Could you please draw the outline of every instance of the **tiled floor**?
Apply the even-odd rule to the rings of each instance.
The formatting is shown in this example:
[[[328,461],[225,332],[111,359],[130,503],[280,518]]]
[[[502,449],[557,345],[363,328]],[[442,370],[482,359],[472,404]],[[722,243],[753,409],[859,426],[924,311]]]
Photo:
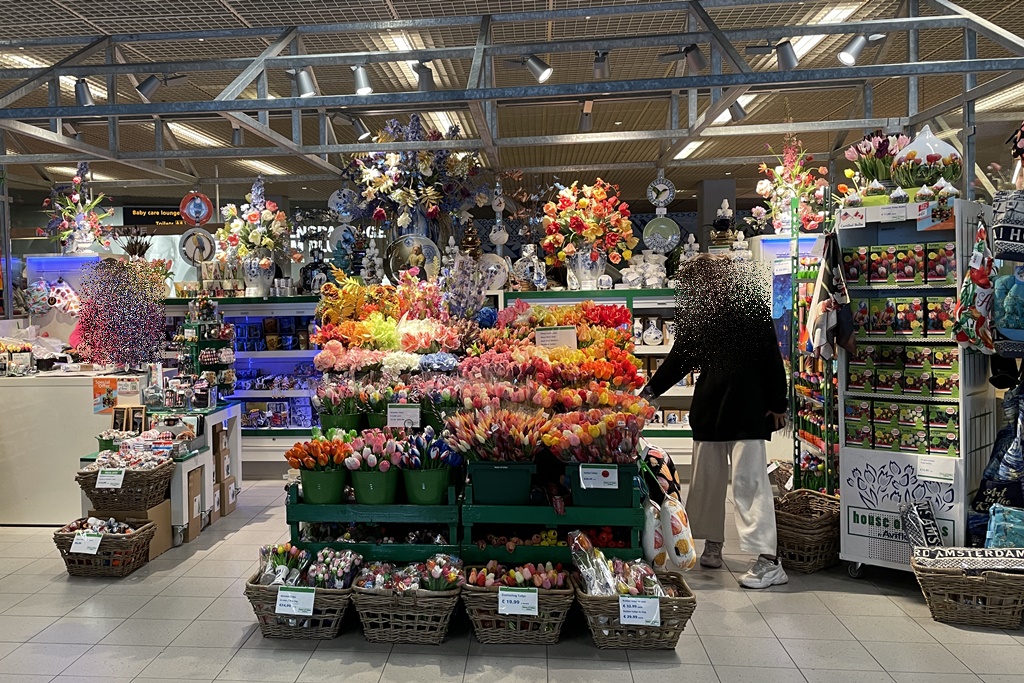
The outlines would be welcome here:
[[[366,644],[352,612],[343,637],[324,643],[263,640],[243,592],[243,580],[255,569],[258,545],[286,538],[281,484],[268,482],[251,485],[241,494],[239,508],[189,544],[172,550],[123,580],[68,579],[50,538],[51,530],[0,527],[0,683],[211,681],[398,683],[446,681],[521,683],[716,682],[901,683],[1024,682],[1024,633],[949,627],[933,622],[911,575],[874,570],[867,580],[853,581],[840,569],[808,576],[792,576],[789,584],[763,592],[743,591],[735,580],[750,558],[731,555],[722,571],[693,571],[686,577],[698,598],[698,609],[675,651],[602,651],[595,649],[580,615],[571,616],[559,645],[546,647],[478,645],[464,614],[455,618],[447,641],[440,647]],[[737,546],[731,515],[726,549]]]

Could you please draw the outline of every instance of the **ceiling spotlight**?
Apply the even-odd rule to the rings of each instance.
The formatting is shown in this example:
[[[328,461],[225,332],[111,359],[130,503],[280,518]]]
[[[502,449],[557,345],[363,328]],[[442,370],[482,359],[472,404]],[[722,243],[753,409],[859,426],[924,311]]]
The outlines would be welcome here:
[[[75,85],[76,105],[82,107],[90,107],[95,105],[88,83],[84,78],[78,78]]]
[[[303,68],[288,72],[294,77],[296,83],[298,96],[302,98],[307,98],[315,96],[318,93],[313,80],[312,74],[308,68]]]
[[[735,102],[730,105],[728,109],[732,122],[736,123],[742,120],[746,117],[747,113],[743,107],[739,102]]]
[[[355,92],[359,95],[368,95],[373,93],[373,88],[370,82],[365,66],[361,65],[352,67],[355,79]]]
[[[436,90],[436,86],[434,80],[434,74],[430,67],[422,62],[419,62],[412,65],[413,71],[417,74],[418,80],[417,88],[419,92],[431,92]]]
[[[874,34],[869,36],[861,35],[854,36],[838,55],[840,62],[847,66],[853,66],[856,62],[865,48],[870,44],[878,43],[886,38],[885,34]]]
[[[691,73],[697,73],[707,68],[708,64],[707,60],[697,44],[691,44],[682,51],[682,55],[685,59],[687,63],[688,69]]]
[[[607,51],[596,51],[593,64],[593,75],[595,80],[607,80],[611,77]]]
[[[788,40],[779,42],[775,47],[777,55],[778,70],[782,71],[787,71],[794,70],[799,66],[799,61],[792,43]]]
[[[242,147],[244,143],[243,136],[243,130],[239,127],[232,127],[232,147]]]
[[[587,133],[592,131],[593,125],[592,114],[581,110],[578,127],[579,132]]]
[[[525,61],[526,66],[534,76],[538,83],[545,83],[550,77],[553,72],[552,67],[535,55],[530,55]]]
[[[358,141],[364,141],[371,137],[371,133],[367,126],[358,118],[353,118],[352,122],[356,135]]]
[[[153,96],[162,84],[161,79],[155,75],[150,75],[138,85],[135,87],[138,93],[147,100],[151,100]]]

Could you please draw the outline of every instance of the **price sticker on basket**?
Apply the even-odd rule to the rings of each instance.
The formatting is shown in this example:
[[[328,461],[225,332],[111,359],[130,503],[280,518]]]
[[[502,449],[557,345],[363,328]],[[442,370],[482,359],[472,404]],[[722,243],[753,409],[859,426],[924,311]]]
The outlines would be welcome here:
[[[513,615],[538,616],[538,590],[534,588],[523,588],[499,587],[498,594],[498,614]]]
[[[125,473],[125,469],[100,469],[97,478],[95,487],[98,489],[118,489],[122,488]]]
[[[580,478],[580,486],[584,489],[617,489],[619,484],[618,479],[618,470],[615,466],[581,464],[579,472]]]
[[[281,586],[278,591],[278,595],[275,610],[276,614],[284,614],[300,616],[312,616],[316,589],[312,587],[299,587]]]
[[[636,625],[661,627],[660,608],[660,599],[653,596],[631,596],[621,595],[619,599],[619,622],[623,625]]]
[[[96,555],[103,537],[102,533],[78,531],[76,533],[70,549],[71,553],[85,554]]]

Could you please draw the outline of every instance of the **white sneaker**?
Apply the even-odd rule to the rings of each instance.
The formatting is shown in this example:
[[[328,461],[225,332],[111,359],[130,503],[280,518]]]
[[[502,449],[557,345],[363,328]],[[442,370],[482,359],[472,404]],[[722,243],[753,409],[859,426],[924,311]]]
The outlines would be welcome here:
[[[770,560],[760,555],[753,565],[739,580],[741,586],[752,589],[763,589],[775,585],[780,585],[788,583],[788,577],[780,562]]]
[[[706,541],[703,552],[700,558],[700,566],[713,569],[721,568],[723,563],[722,558],[722,554],[723,542]]]

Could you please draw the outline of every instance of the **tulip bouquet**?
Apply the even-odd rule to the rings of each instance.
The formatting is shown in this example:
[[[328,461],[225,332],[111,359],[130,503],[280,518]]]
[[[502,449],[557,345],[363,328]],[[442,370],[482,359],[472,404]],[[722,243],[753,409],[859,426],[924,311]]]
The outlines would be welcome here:
[[[421,434],[414,435],[409,437],[408,451],[402,455],[401,467],[406,470],[425,470],[458,467],[463,459],[459,453],[452,449],[440,434],[436,434],[432,427],[428,425]]]
[[[573,184],[560,190],[556,202],[549,202],[544,205],[542,224],[546,235],[541,242],[547,265],[563,265],[569,257],[577,253],[588,254],[592,261],[597,261],[601,255],[606,255],[611,263],[616,264],[629,259],[639,240],[634,236],[628,204],[620,201],[616,194],[619,188],[598,178],[593,186]]]
[[[358,412],[358,404],[356,398],[356,384],[350,380],[336,382],[322,382],[317,388],[316,393],[311,402],[319,415],[346,415]]]
[[[435,353],[441,351],[452,351],[457,350],[463,345],[460,337],[455,329],[447,326],[437,320],[427,318],[423,319],[404,317],[398,324],[397,331],[401,350],[413,353]]]
[[[310,561],[309,553],[289,543],[262,546],[259,551],[259,558],[260,564],[263,568],[259,580],[259,585],[285,585],[294,586],[299,585],[300,580]]]
[[[353,584],[359,588],[389,593],[403,594],[420,590],[443,591],[451,590],[463,584],[465,580],[461,560],[451,555],[438,554],[423,563],[409,565],[399,569],[389,563],[377,562],[366,564]]]
[[[891,179],[891,169],[893,162],[900,151],[910,143],[910,138],[905,135],[883,135],[880,130],[868,135],[860,141],[850,146],[845,153],[845,158],[856,166],[862,177],[869,182],[874,180],[885,181]]]
[[[909,188],[925,185],[931,186],[935,184],[941,179],[951,182],[957,181],[962,174],[962,159],[955,151],[946,156],[936,153],[927,154],[922,158],[913,149],[896,158],[891,164],[892,179],[902,187]]]
[[[344,466],[351,471],[371,471],[387,472],[393,467],[400,467],[403,456],[407,453],[409,445],[404,430],[399,429],[393,430],[369,429],[363,431],[361,435],[353,439],[351,443],[351,455],[344,459]]]
[[[645,419],[641,416],[627,412],[610,412],[595,408],[589,410],[554,415],[540,427],[542,444],[549,448],[556,457],[565,462],[612,464],[629,464],[635,462],[637,455],[637,446]]]
[[[337,340],[327,341],[323,350],[314,357],[314,367],[322,372],[331,372],[353,377],[360,377],[372,372],[380,370],[382,362],[388,351],[378,350],[372,350],[358,347],[346,348]]]
[[[531,462],[541,445],[538,431],[545,421],[542,413],[527,413],[503,409],[498,409],[477,413],[460,413],[447,418],[447,426],[452,434],[449,444],[468,459],[496,462]]]
[[[332,471],[342,466],[348,456],[352,454],[353,448],[350,442],[356,437],[354,432],[342,432],[339,439],[335,429],[328,433],[334,438],[317,438],[301,443],[296,443],[284,455],[291,468],[314,471]],[[318,429],[314,437],[321,436]]]
[[[442,307],[443,297],[439,285],[435,282],[420,280],[416,274],[410,270],[402,271],[396,290],[396,296],[398,307],[398,317],[410,319],[431,319],[446,322],[448,318],[447,311]]]
[[[355,385],[356,405],[361,412],[380,413],[386,413],[388,404],[395,403],[405,404],[418,402],[419,392],[402,383],[395,383],[385,380],[375,382]]]
[[[357,569],[362,563],[362,556],[350,550],[336,551],[329,548],[324,548],[318,552],[315,561],[308,568],[306,574],[306,582],[308,586],[324,589],[342,590],[348,588],[351,584]]]
[[[409,569],[420,575],[420,587],[425,590],[442,592],[457,588],[466,582],[461,559],[453,556],[444,554],[437,554],[422,564],[410,565]]]
[[[565,588],[569,586],[568,574],[560,563],[555,565],[550,562],[537,564],[530,563],[510,569],[498,564],[496,560],[491,560],[485,567],[478,569],[473,567],[467,580],[468,585],[480,587],[502,586],[511,587],[530,587],[549,590]]]
[[[426,409],[432,411],[438,418],[442,419],[448,414],[460,409],[462,405],[462,393],[465,383],[458,378],[442,376],[427,378],[421,378],[413,383],[412,386],[418,395],[422,396]]]

